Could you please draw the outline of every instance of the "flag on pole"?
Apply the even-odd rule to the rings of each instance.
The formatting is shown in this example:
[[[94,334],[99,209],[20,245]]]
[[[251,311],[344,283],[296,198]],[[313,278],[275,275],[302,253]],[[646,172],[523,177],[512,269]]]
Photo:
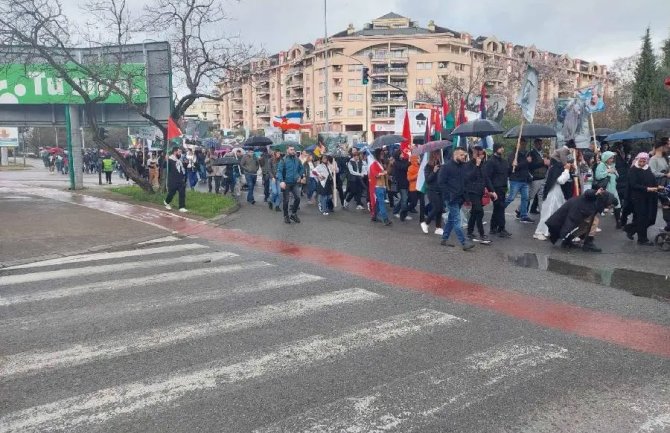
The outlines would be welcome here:
[[[538,96],[538,87],[539,79],[537,70],[528,65],[524,79],[522,83],[521,92],[516,102],[520,106],[523,116],[528,123],[532,123],[534,118]]]
[[[484,83],[481,88],[480,107],[480,119],[486,119],[487,117],[486,100],[487,96],[486,87]],[[493,139],[491,136],[487,136],[481,139],[481,144],[484,149],[493,148]]]
[[[462,99],[461,97],[459,110],[457,116],[455,123],[455,127],[457,127],[463,123],[467,122],[467,118],[465,112],[466,108],[465,105],[465,101],[463,97]],[[460,143],[460,137],[456,136],[453,141],[453,147],[455,148],[459,147]]]
[[[427,166],[429,152],[425,152],[422,156],[417,177],[416,190],[425,193],[427,188],[425,182],[425,175],[424,171],[426,164]],[[431,141],[431,126],[429,122],[427,122],[426,126],[424,143],[427,143]]]
[[[441,110],[435,107],[431,109],[431,122],[433,125],[435,129],[435,133],[442,133],[442,129],[443,119],[440,112]]]
[[[402,135],[404,139],[400,145],[401,154],[406,156],[408,159],[411,152],[412,137],[410,127],[410,123],[409,119],[408,110],[405,110],[405,114],[404,118]]]
[[[272,125],[286,131],[292,129],[298,130],[302,127],[302,122],[303,112],[289,112],[285,114],[280,116],[274,116],[272,120]]]
[[[175,121],[172,119],[171,115],[168,119],[167,132],[167,139],[168,141],[182,136],[182,132]]]
[[[450,109],[448,101],[447,101],[443,91],[440,94],[441,102],[442,114],[442,118],[445,120],[450,111]]]
[[[605,111],[606,106],[603,97],[603,87],[602,83],[594,83],[584,88],[577,90],[577,96],[584,102],[585,108],[588,113],[592,113]]]

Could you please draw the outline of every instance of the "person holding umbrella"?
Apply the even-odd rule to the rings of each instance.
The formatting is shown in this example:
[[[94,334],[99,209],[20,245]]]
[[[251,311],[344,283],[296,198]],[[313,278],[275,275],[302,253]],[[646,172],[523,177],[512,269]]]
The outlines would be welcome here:
[[[179,145],[172,148],[172,153],[168,159],[168,193],[164,203],[166,209],[171,210],[172,208],[170,204],[176,193],[178,193],[179,207],[179,211],[183,213],[188,212],[185,206],[185,195],[186,183],[185,181],[186,171],[182,162]]]
[[[510,233],[506,231],[505,208],[505,196],[507,192],[509,173],[509,163],[504,157],[504,145],[496,142],[493,146],[493,155],[485,165],[484,169],[494,188],[497,198],[493,203],[493,210],[490,223],[490,234],[502,237],[511,237]]]
[[[472,157],[469,163],[466,164],[466,169],[465,173],[466,179],[465,186],[466,198],[471,204],[471,210],[467,228],[467,237],[472,241],[487,245],[492,241],[485,235],[483,223],[484,212],[483,201],[485,194],[489,194],[492,199],[496,200],[497,196],[490,180],[483,169],[486,158],[486,153],[480,143],[473,147]],[[474,234],[475,225],[478,230],[479,236]]]
[[[526,147],[526,138],[520,139],[520,147],[518,153],[510,155],[510,161],[511,168],[509,176],[510,191],[505,201],[505,208],[507,208],[515,199],[519,193],[521,197],[521,202],[518,210],[516,211],[519,221],[523,223],[534,223],[535,221],[528,217],[529,203],[529,182],[531,179],[529,168],[533,158],[527,154]]]
[[[302,162],[297,158],[295,148],[292,144],[287,147],[287,154],[280,162],[277,168],[277,179],[280,183],[280,187],[282,191],[283,199],[283,206],[284,220],[287,225],[292,222],[301,223],[297,213],[300,203],[301,186],[305,183],[305,177]],[[291,194],[293,197],[293,204],[291,208],[291,213],[289,216],[289,203]]]
[[[247,154],[243,156],[240,162],[240,166],[245,177],[247,188],[247,202],[252,205],[255,204],[254,191],[258,174],[259,164],[258,160],[255,156],[252,148],[247,150]]]

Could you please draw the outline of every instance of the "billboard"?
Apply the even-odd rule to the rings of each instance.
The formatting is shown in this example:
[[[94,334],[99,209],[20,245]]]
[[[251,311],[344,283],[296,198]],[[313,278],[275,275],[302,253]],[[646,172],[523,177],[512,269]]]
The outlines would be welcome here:
[[[18,128],[9,128],[0,127],[0,147],[18,147],[19,143],[19,139]]]
[[[589,120],[588,111],[583,100],[579,98],[560,98],[556,100],[556,116],[557,122],[556,126],[557,136],[557,144],[560,148],[565,142],[571,139],[575,140],[576,147],[581,149],[589,147],[591,137],[589,127]]]
[[[83,104],[84,100],[66,81],[59,77],[59,73],[49,65],[43,64],[5,64],[0,67],[0,104],[34,105],[39,104]],[[134,103],[146,103],[147,97],[146,69],[144,63],[127,63],[119,66],[118,71],[116,67],[96,68],[96,75],[113,78],[119,76],[115,81],[122,91],[131,95]],[[110,92],[108,88],[93,80],[80,68],[69,62],[63,66],[69,76],[93,98],[109,93],[102,103],[109,104],[122,104],[126,102],[120,95]]]
[[[410,129],[411,135],[425,135],[426,125],[430,120],[431,116],[431,109],[411,109],[407,110],[404,108],[398,108],[395,112],[395,133],[401,136],[403,129],[403,125],[406,110],[409,114]]]

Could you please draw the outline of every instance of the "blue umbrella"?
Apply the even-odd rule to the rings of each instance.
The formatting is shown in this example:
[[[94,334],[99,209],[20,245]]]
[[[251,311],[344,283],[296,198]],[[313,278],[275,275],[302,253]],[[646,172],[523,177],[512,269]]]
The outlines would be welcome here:
[[[367,147],[367,143],[361,142],[360,142],[352,146],[360,150],[366,147]]]
[[[609,142],[624,141],[651,139],[654,137],[651,133],[644,131],[622,131],[606,136],[605,141]]]
[[[305,149],[306,152],[313,153],[315,151],[316,147],[316,145],[312,145],[306,148]]]

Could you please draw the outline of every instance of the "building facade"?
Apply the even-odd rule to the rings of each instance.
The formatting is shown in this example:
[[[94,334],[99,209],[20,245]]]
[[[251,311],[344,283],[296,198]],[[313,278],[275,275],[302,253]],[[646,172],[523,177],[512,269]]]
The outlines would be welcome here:
[[[608,73],[605,66],[540,50],[534,47],[524,47],[490,37],[473,38],[470,34],[454,31],[431,22],[424,28],[408,18],[390,12],[357,30],[351,25],[345,30],[329,37],[327,43],[321,39],[312,44],[297,44],[285,51],[249,64],[241,73],[218,84],[223,99],[220,104],[221,127],[234,129],[244,127],[254,130],[270,127],[272,117],[291,111],[303,112],[304,129],[312,133],[324,131],[367,133],[368,137],[393,131],[396,109],[409,106],[421,95],[435,93],[435,86],[442,80],[448,80],[463,88],[485,85],[495,93],[509,90],[514,72],[527,62],[549,64],[560,71],[560,78],[542,79],[539,90],[541,100],[546,101],[595,81],[602,81],[608,90]],[[367,85],[362,84],[362,68],[368,68],[370,79]]]
[[[207,121],[212,122],[212,126],[218,129],[222,128],[221,121],[221,107],[219,102],[214,100],[202,98],[197,100],[186,110],[185,115],[186,118],[197,119],[203,121]]]

